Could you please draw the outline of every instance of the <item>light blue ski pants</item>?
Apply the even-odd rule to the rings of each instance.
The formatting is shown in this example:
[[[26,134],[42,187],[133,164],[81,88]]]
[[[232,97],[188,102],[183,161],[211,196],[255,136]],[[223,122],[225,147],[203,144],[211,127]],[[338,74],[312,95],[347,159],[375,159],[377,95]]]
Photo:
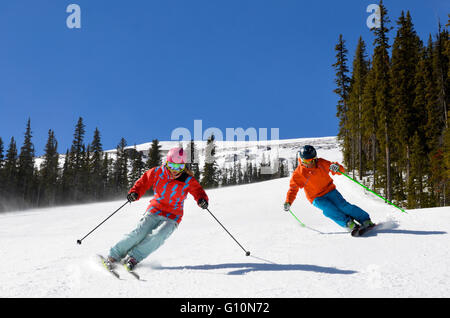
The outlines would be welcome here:
[[[119,261],[127,255],[134,258],[137,262],[141,261],[161,246],[164,242],[173,232],[177,228],[178,224],[176,221],[163,216],[147,213],[140,221],[137,227],[111,248],[109,255]]]
[[[352,219],[356,220],[357,222],[361,224],[365,221],[370,219],[369,214],[357,206],[351,204],[347,202],[339,192],[335,189],[324,195],[320,197],[315,198],[313,202],[314,206],[322,210],[324,215],[329,218],[330,218],[339,225],[343,227],[347,227],[347,223]]]

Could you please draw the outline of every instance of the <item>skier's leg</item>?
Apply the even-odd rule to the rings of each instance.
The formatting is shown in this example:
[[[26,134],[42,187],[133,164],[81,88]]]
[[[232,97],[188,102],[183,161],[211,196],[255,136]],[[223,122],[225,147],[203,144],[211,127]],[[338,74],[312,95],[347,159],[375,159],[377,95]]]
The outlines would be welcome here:
[[[140,222],[135,229],[131,232],[127,234],[117,243],[110,249],[109,256],[116,260],[120,260],[126,256],[129,251],[136,245],[138,244],[162,222],[159,217],[153,214],[148,213],[148,214],[141,218]]]
[[[162,245],[165,241],[174,231],[177,228],[178,224],[177,222],[171,219],[161,216],[157,216],[161,219],[157,229],[153,233],[149,232],[145,238],[138,244],[133,247],[128,253],[129,256],[134,258],[138,262],[140,262],[157,249]]]
[[[351,204],[345,200],[338,190],[334,190],[329,193],[329,198],[334,204],[336,206],[344,213],[360,223],[361,225],[365,221],[370,220],[370,218],[369,214],[356,205]]]
[[[338,208],[334,205],[332,201],[328,199],[327,194],[321,197],[317,197],[313,202],[313,205],[318,208],[322,210],[324,215],[332,220],[342,227],[347,227],[347,223],[352,219],[346,215]]]

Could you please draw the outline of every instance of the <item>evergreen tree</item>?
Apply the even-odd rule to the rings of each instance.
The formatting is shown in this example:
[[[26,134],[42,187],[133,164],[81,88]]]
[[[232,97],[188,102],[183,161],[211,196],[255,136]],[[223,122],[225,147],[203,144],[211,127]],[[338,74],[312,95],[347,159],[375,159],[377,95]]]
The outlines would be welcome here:
[[[430,34],[426,51],[426,59],[425,88],[425,96],[426,122],[424,127],[429,165],[429,176],[427,182],[429,189],[429,206],[438,206],[443,198],[442,196],[444,183],[443,182],[443,160],[442,137],[445,124],[443,120],[442,111],[439,101],[439,96],[438,71],[436,70],[438,57],[437,46],[433,41]]]
[[[253,169],[253,165],[251,161],[247,161],[246,173],[247,177],[247,183],[252,183],[256,180],[254,180]]]
[[[4,164],[4,168],[6,180],[7,187],[9,194],[16,195],[17,188],[18,174],[18,152],[16,144],[14,137],[11,137],[10,143],[7,151],[5,160]]]
[[[339,97],[337,108],[337,116],[339,119],[339,128],[338,137],[342,144],[344,150],[344,162],[348,165],[350,161],[350,155],[348,151],[351,149],[351,144],[350,135],[348,131],[348,98],[350,82],[350,78],[348,76],[347,56],[348,50],[346,49],[342,34],[340,33],[338,43],[335,47],[337,61],[332,65],[336,71],[336,77],[335,82],[337,86],[334,91]]]
[[[4,146],[2,138],[0,136],[0,169],[2,169],[4,161]]]
[[[351,83],[349,90],[348,113],[348,126],[347,128],[351,136],[352,144],[349,157],[350,161],[349,169],[358,169],[360,179],[364,175],[365,165],[365,156],[363,156],[363,136],[364,134],[362,121],[363,117],[363,95],[366,83],[366,79],[369,68],[369,63],[367,60],[366,47],[362,37],[360,37],[357,46],[353,63],[353,67]]]
[[[406,180],[408,187],[407,203],[409,208],[424,207],[428,205],[426,198],[426,194],[425,190],[426,186],[426,177],[430,172],[427,156],[428,149],[426,141],[426,130],[427,114],[426,110],[427,100],[427,83],[431,75],[431,63],[427,48],[423,47],[420,49],[419,60],[416,66],[414,89],[414,99],[412,108],[417,113],[413,115],[419,119],[416,123],[416,130],[414,133],[414,140],[410,141],[411,146],[409,150],[409,166],[409,170],[406,176]]]
[[[151,147],[149,150],[148,159],[146,163],[146,168],[149,169],[162,165],[161,146],[159,143],[158,139],[154,139],[152,142]]]
[[[408,188],[407,207],[411,209],[417,208],[421,208],[425,206],[427,201],[424,192],[424,178],[423,174],[426,169],[427,162],[423,159],[427,157],[426,156],[423,145],[423,141],[418,132],[416,131],[413,138],[411,140],[410,172],[407,181]]]
[[[247,161],[245,165],[245,166],[242,167],[242,171],[243,171],[242,175],[242,180],[243,184],[245,184],[250,183],[249,179],[248,170],[248,166]]]
[[[207,144],[205,150],[205,162],[203,171],[203,175],[200,184],[205,188],[212,188],[218,186],[218,171],[216,163],[215,154],[215,138],[213,134],[207,141]]]
[[[444,159],[443,157],[444,165],[444,170],[443,174],[445,179],[446,180],[444,184],[445,188],[444,206],[448,205],[450,201],[450,183],[449,185],[450,177],[450,131],[448,127],[450,125],[448,125],[450,120],[448,116],[447,117],[447,125],[444,131]]]
[[[14,207],[15,199],[18,195],[17,191],[18,177],[18,153],[16,143],[14,137],[11,137],[10,143],[6,153],[3,169],[4,184],[3,190],[2,197],[0,201],[0,210],[4,211],[9,209],[10,207]]]
[[[92,177],[91,164],[90,166],[91,156],[91,148],[90,144],[88,144],[84,153],[81,172],[83,177],[81,182],[83,186],[83,201],[91,201],[95,199],[95,197],[93,191],[92,192],[93,187],[93,183],[94,181]]]
[[[296,155],[295,159],[293,163],[293,168],[294,172],[295,170],[298,166],[299,164],[299,160],[298,162],[299,158],[299,153],[300,152],[296,151]]]
[[[114,163],[113,175],[114,189],[114,194],[117,195],[117,194],[121,195],[124,193],[128,192],[129,181],[128,178],[128,155],[124,148],[127,146],[125,139],[122,137],[116,149],[117,158]]]
[[[90,149],[91,155],[89,159],[89,178],[90,192],[93,199],[96,200],[103,198],[105,194],[104,191],[104,182],[105,182],[103,172],[103,149],[101,141],[101,137],[98,128],[95,128],[93,139],[90,145]]]
[[[255,162],[255,165],[253,167],[253,178],[254,182],[256,182],[261,181],[260,174],[260,170]]]
[[[55,205],[57,197],[58,179],[58,165],[59,155],[57,151],[57,141],[52,130],[49,130],[47,142],[45,148],[44,160],[40,168],[39,177],[38,205],[42,206]]]
[[[24,138],[24,142],[21,148],[18,163],[18,193],[24,204],[28,205],[33,202],[35,196],[36,176],[34,164],[34,159],[35,155],[34,146],[31,141],[32,136],[31,132],[30,119],[28,119],[26,130]]]
[[[129,181],[130,181],[129,187],[131,188],[138,179],[142,176],[145,171],[145,165],[143,161],[143,154],[141,151],[137,151],[136,148],[136,144],[134,147],[133,156],[131,159],[132,163],[131,165],[131,169]]]
[[[422,44],[414,29],[409,10],[406,15],[402,11],[401,15],[397,23],[399,26],[393,45],[392,58],[391,76],[393,115],[395,122],[392,133],[392,143],[397,151],[393,152],[393,161],[397,162],[397,168],[405,167],[406,171],[406,178],[409,179],[410,169],[410,158],[411,152],[410,147],[413,143],[414,134],[417,130],[423,118],[417,116],[422,112],[414,107],[416,80],[415,74],[417,65],[419,61],[420,51]],[[398,201],[404,199],[404,189],[400,189],[396,196]],[[400,172],[405,169],[400,169]]]
[[[225,186],[229,185],[229,181],[228,172],[229,174],[228,168],[224,167],[221,170],[221,186]]]
[[[377,136],[380,145],[384,150],[384,161],[379,160],[377,161],[384,170],[385,195],[388,200],[392,201],[392,186],[391,163],[391,141],[390,136],[393,130],[393,115],[391,77],[390,64],[390,59],[388,51],[390,47],[388,43],[388,33],[391,29],[387,26],[390,21],[387,15],[387,10],[381,0],[379,4],[380,10],[380,27],[372,29],[376,37],[374,43],[375,46],[373,60],[373,68],[375,79],[376,95],[376,104],[375,108],[378,122],[379,122]]]
[[[433,70],[436,83],[437,97],[437,103],[439,108],[439,112],[441,116],[440,120],[443,127],[447,127],[447,120],[448,104],[450,84],[448,77],[449,67],[449,57],[446,53],[449,40],[449,33],[446,29],[442,29],[442,28],[439,22],[439,30],[435,44],[433,52]]]
[[[370,66],[366,77],[366,81],[362,97],[361,129],[364,142],[364,146],[366,157],[367,167],[371,172],[374,181],[378,179],[377,161],[379,149],[378,141],[377,139],[378,123],[375,111],[376,103],[376,90],[375,75],[373,70]],[[375,181],[372,184],[372,189],[375,190]]]
[[[188,151],[188,158],[190,158],[190,160],[189,169],[193,172],[195,180],[200,180],[199,158],[199,156],[198,151],[193,140],[191,140],[189,144]]]
[[[279,163],[278,165],[279,169],[278,170],[279,178],[282,178],[288,176],[287,169],[287,167],[285,163],[285,160],[281,159],[279,159]]]
[[[72,183],[71,188],[69,192],[69,198],[76,202],[83,201],[86,195],[89,172],[85,170],[87,158],[86,157],[86,147],[84,143],[85,127],[82,117],[79,117],[78,121],[75,128],[74,137],[71,148],[69,156],[69,163],[68,168],[70,172],[70,176]]]
[[[242,169],[242,165],[240,161],[240,159],[237,163],[236,167],[237,169],[237,181],[236,179],[237,184],[243,184],[244,182],[244,177]]]
[[[85,130],[85,125],[84,125],[82,117],[79,117],[78,121],[75,127],[74,138],[72,143],[71,152],[73,155],[74,162],[74,166],[76,170],[80,170],[84,158],[83,153],[85,150],[84,140]]]
[[[73,170],[71,160],[71,156],[69,150],[67,150],[64,156],[64,162],[62,170],[60,190],[59,189],[58,199],[60,203],[67,203],[71,202],[72,185],[73,179]]]
[[[113,190],[114,188],[112,172],[112,159],[108,159],[108,154],[106,151],[104,154],[104,158],[102,162],[101,176],[102,182],[102,197],[105,198],[109,198],[113,197]]]
[[[268,159],[267,160],[264,152],[262,155],[262,158],[259,167],[258,176],[260,181],[269,180],[271,175],[268,173],[267,173],[270,169],[271,164],[270,163],[270,154]],[[264,172],[263,170],[264,168]]]
[[[4,175],[4,168],[3,170],[4,162],[4,147],[2,138],[0,136],[0,201],[2,200],[6,179]],[[1,204],[0,205],[0,212],[3,210]]]
[[[450,94],[449,87],[448,73],[449,65],[449,58],[445,53],[447,45],[449,41],[449,34],[447,30],[441,28],[440,24],[436,40],[433,46],[432,62],[436,96],[435,104],[433,108],[436,113],[433,117],[437,122],[435,123],[436,133],[431,142],[434,146],[431,150],[431,177],[435,195],[436,205],[442,206],[446,204],[446,188],[448,181],[445,177],[444,154],[444,138],[445,130],[448,129],[447,107]]]
[[[430,134],[436,121],[432,118],[435,114],[432,110],[433,103],[429,101],[435,100],[436,92],[433,78],[432,65],[432,43],[431,36],[427,47],[422,47],[421,50],[418,63],[416,67],[415,86],[415,97],[413,107],[417,117],[419,119],[415,139],[420,142],[411,151],[411,158],[416,158],[423,155],[422,160],[427,164],[418,167],[414,166],[418,163],[417,159],[410,162],[410,167],[411,171],[418,171],[407,178],[409,187],[408,190],[408,204],[412,207],[412,203],[415,199],[419,200],[419,198],[415,198],[419,193],[420,197],[420,207],[432,206],[433,196],[429,191],[429,176],[431,172],[430,157],[427,155],[430,153],[432,145],[429,142]],[[416,189],[410,185],[420,185],[422,189]],[[425,200],[426,196],[429,199]]]
[[[450,117],[449,119],[450,110],[447,109],[446,115],[446,122],[444,132],[444,165],[445,165],[444,169],[445,171],[444,176],[445,180],[446,180],[444,184],[445,188],[445,206],[449,204],[450,200],[450,130],[449,132]],[[450,68],[448,64],[450,61],[450,39],[447,37],[444,41],[445,49],[445,53],[447,64],[446,90],[446,99],[445,97],[446,105],[446,109],[450,98]],[[450,27],[450,14],[448,14],[449,19],[446,27]]]

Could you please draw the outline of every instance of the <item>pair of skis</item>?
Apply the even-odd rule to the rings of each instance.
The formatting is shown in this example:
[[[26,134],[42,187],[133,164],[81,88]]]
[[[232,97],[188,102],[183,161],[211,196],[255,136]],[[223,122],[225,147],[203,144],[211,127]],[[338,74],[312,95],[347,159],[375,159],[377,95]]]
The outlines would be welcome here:
[[[120,274],[113,268],[109,265],[107,264],[107,260],[101,255],[99,254],[97,255],[104,268],[109,271],[112,275],[118,279],[120,279]],[[132,276],[138,280],[142,280],[138,274],[135,271],[126,269],[127,273],[131,274]]]

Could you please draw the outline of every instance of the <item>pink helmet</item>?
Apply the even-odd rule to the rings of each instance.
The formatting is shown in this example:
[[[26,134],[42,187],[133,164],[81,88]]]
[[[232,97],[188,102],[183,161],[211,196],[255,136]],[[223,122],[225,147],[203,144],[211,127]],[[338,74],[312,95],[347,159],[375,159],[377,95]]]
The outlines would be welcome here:
[[[186,163],[187,159],[187,154],[182,148],[177,147],[175,148],[170,149],[167,155],[167,160],[168,162],[177,163]]]

